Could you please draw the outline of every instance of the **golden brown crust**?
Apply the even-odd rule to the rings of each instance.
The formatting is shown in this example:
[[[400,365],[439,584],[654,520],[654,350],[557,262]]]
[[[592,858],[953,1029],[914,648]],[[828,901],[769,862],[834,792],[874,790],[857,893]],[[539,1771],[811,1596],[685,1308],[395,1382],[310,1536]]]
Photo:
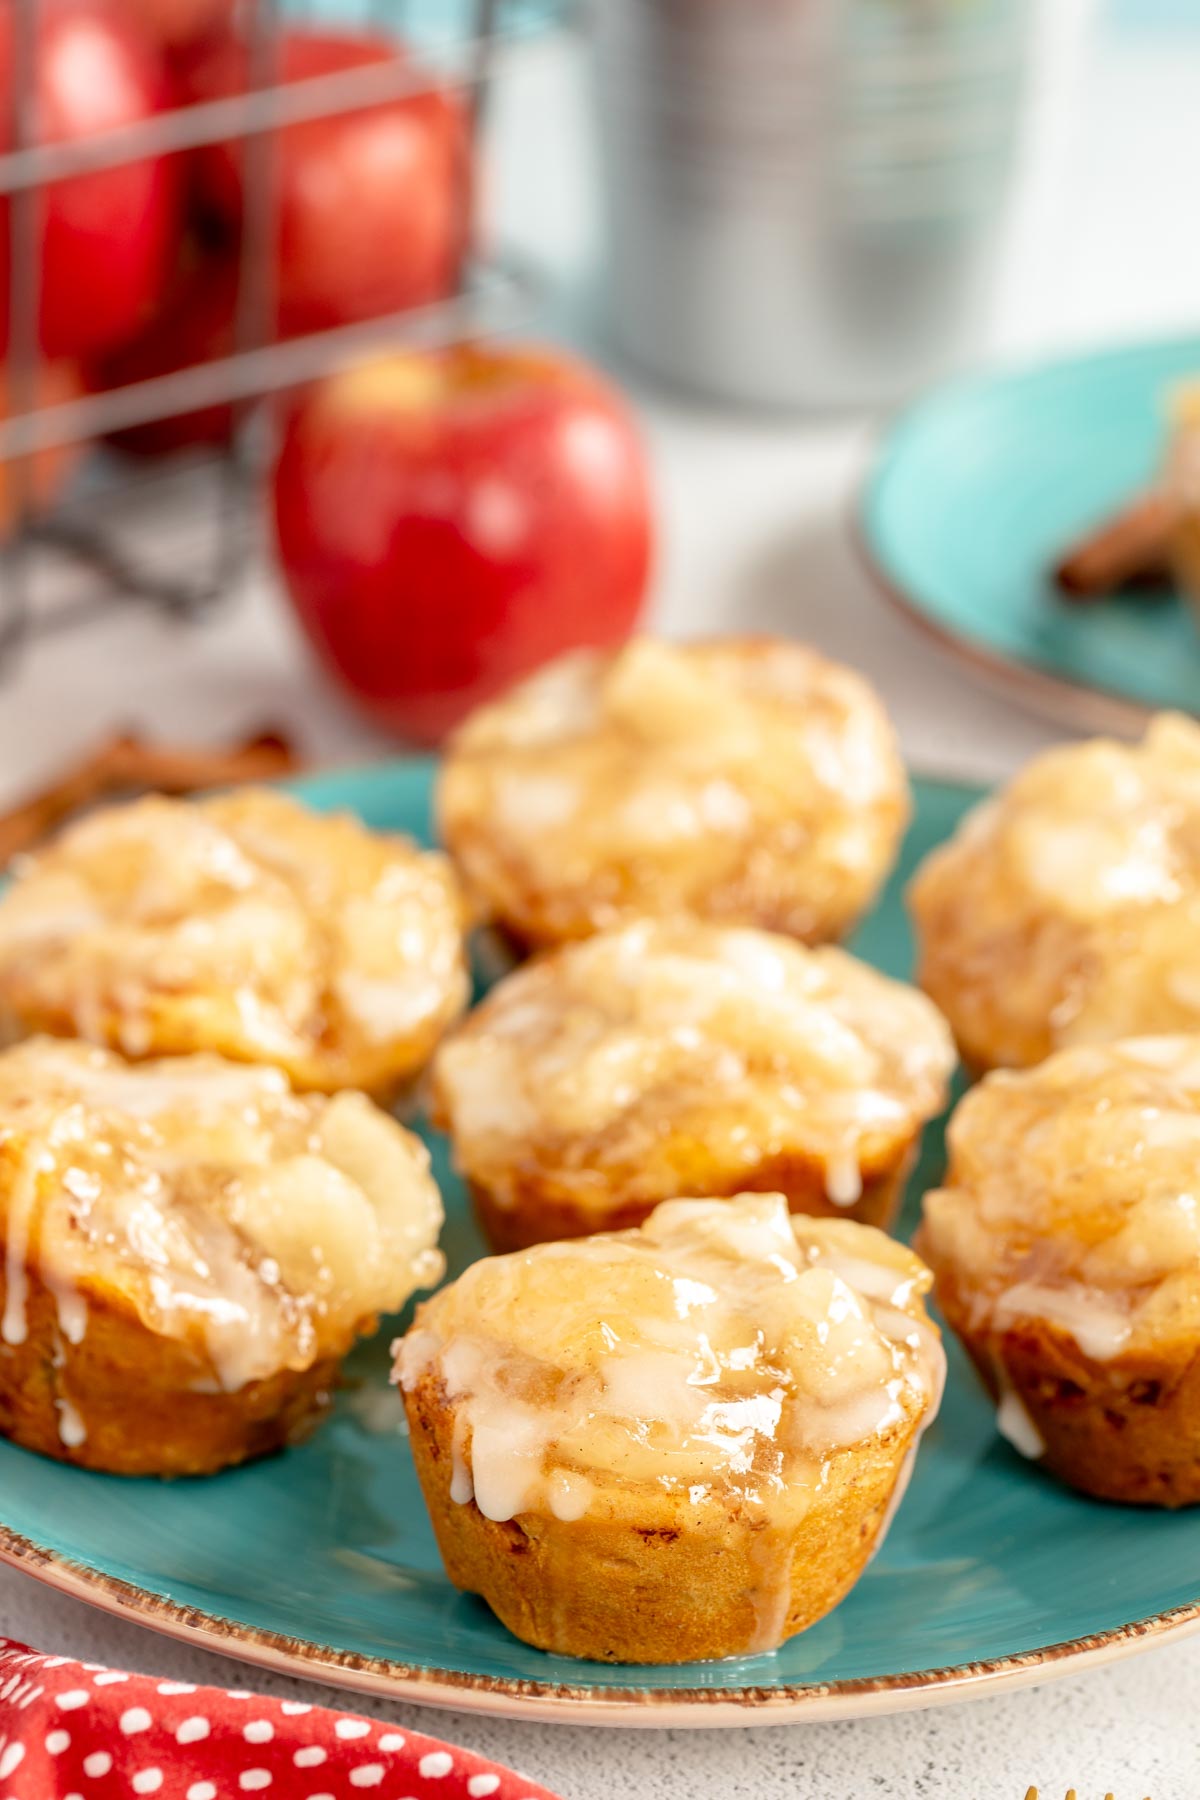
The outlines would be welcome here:
[[[1188,1340],[1139,1349],[1102,1362],[1087,1355],[1069,1334],[1042,1318],[1020,1318],[1002,1328],[980,1324],[950,1268],[935,1268],[935,1295],[946,1321],[962,1341],[994,1401],[1015,1394],[1044,1447],[1038,1460],[1061,1480],[1095,1497],[1119,1502],[1175,1508],[1200,1502],[1200,1347]],[[918,1238],[918,1248],[924,1255],[928,1247]]]
[[[601,1206],[581,1204],[578,1194],[564,1189],[532,1168],[521,1171],[511,1189],[512,1198],[501,1201],[483,1182],[467,1181],[478,1221],[493,1252],[505,1253],[550,1240],[585,1237],[599,1231],[619,1231],[641,1224],[661,1201],[661,1195],[648,1198],[612,1189]],[[887,1229],[897,1216],[919,1139],[914,1135],[887,1164],[860,1169],[861,1194],[853,1205],[838,1206],[827,1197],[825,1169],[815,1161],[795,1156],[770,1158],[718,1185],[706,1185],[702,1177],[691,1171],[681,1185],[697,1198],[723,1198],[746,1192],[784,1193],[791,1212],[821,1217],[844,1218]]]
[[[438,1377],[428,1372],[404,1394],[414,1460],[447,1574],[458,1588],[481,1595],[513,1635],[539,1648],[596,1661],[675,1664],[751,1653],[763,1647],[764,1607],[774,1613],[776,1584],[781,1582],[782,1601],[774,1635],[778,1643],[807,1628],[837,1605],[861,1574],[887,1516],[900,1465],[912,1444],[918,1420],[909,1417],[869,1449],[848,1450],[829,1460],[827,1481],[781,1544],[753,1508],[711,1496],[699,1504],[645,1488],[605,1490],[603,1510],[573,1523],[529,1512],[500,1523],[484,1517],[473,1500],[460,1505],[450,1497],[455,1419]]]
[[[14,1345],[0,1341],[0,1433],[26,1448],[81,1467],[127,1476],[182,1476],[206,1474],[277,1450],[305,1436],[329,1404],[341,1356],[329,1354],[302,1371],[284,1369],[233,1392],[221,1391],[208,1360],[189,1344],[152,1333],[121,1300],[97,1291],[88,1295],[88,1328],[80,1344],[68,1343],[59,1327],[56,1301],[35,1269],[28,1268],[24,1342]],[[0,1314],[8,1297],[3,1262],[0,1256]],[[75,1442],[76,1421],[86,1434]]]

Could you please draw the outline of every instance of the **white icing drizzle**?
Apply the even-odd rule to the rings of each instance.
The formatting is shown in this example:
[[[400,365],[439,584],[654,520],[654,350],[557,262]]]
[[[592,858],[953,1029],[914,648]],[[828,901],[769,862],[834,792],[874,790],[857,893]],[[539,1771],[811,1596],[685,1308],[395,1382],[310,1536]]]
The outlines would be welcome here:
[[[402,1075],[426,1055],[434,1037],[462,1010],[469,988],[463,945],[463,903],[448,859],[400,837],[372,833],[348,815],[317,816],[283,793],[245,788],[199,802],[155,796],[88,815],[23,864],[0,900],[0,998],[27,1030],[67,1016],[82,1039],[114,1046],[135,1059],[194,1040],[198,1027],[217,1042],[297,1070],[333,1062],[326,1076],[360,1064]]]
[[[356,1389],[349,1389],[340,1404],[366,1434],[373,1436],[406,1435],[407,1427],[399,1397],[394,1388],[365,1385]]]
[[[498,915],[519,920],[533,895],[553,920],[551,935],[560,940],[623,916],[708,910],[751,918],[788,912],[788,929],[806,937],[832,936],[874,891],[906,809],[905,782],[893,735],[875,695],[859,677],[792,641],[747,639],[678,646],[637,637],[614,653],[582,652],[565,657],[474,714],[457,734],[439,783],[442,834],[481,893],[500,904]]]
[[[61,1396],[55,1402],[59,1417],[59,1437],[64,1446],[69,1449],[80,1448],[87,1439],[86,1427],[80,1413],[69,1399]]]
[[[999,1327],[1022,1317],[1038,1318],[1060,1328],[1071,1336],[1087,1356],[1097,1361],[1110,1361],[1119,1355],[1129,1342],[1133,1329],[1129,1308],[1111,1295],[1079,1286],[1056,1287],[1032,1282],[1020,1282],[1006,1289],[995,1302],[994,1317]]]
[[[991,1074],[963,1099],[950,1125],[946,1186],[926,1194],[922,1246],[935,1268],[951,1276],[976,1328],[1004,1330],[1022,1319],[1043,1322],[1070,1336],[1086,1356],[1104,1364],[1165,1339],[1179,1342],[1200,1335],[1200,1040],[1192,1036],[1161,1036],[1076,1047],[1058,1052],[1031,1070]]]
[[[150,1330],[186,1341],[207,1357],[192,1383],[195,1391],[236,1391],[283,1368],[307,1369],[318,1356],[342,1353],[363,1321],[400,1305],[418,1283],[440,1277],[442,1262],[433,1247],[442,1212],[424,1148],[359,1094],[296,1097],[281,1074],[198,1057],[129,1066],[105,1051],[61,1040],[34,1039],[0,1054],[0,1134],[16,1167],[0,1204],[4,1222],[5,1299],[0,1335],[11,1346],[27,1341],[30,1279],[35,1273],[54,1299],[56,1358],[65,1365],[86,1336],[90,1291],[130,1308]],[[76,1429],[64,1412],[63,1432]]]
[[[6,1284],[5,1305],[0,1327],[0,1337],[11,1346],[21,1346],[27,1339],[28,1264],[31,1254],[36,1219],[42,1195],[43,1177],[52,1174],[56,1166],[55,1141],[69,1133],[73,1122],[68,1114],[59,1125],[31,1137],[9,1192],[5,1229],[6,1235],[5,1277]]]
[[[1018,1393],[1005,1378],[996,1415],[997,1428],[1018,1453],[1029,1460],[1037,1461],[1044,1455],[1046,1446],[1041,1434]]]
[[[863,1186],[856,1145],[848,1145],[827,1159],[825,1167],[825,1189],[827,1197],[834,1205],[845,1208],[853,1207],[862,1198]]]
[[[10,1191],[6,1232],[5,1276],[6,1280],[5,1305],[0,1325],[0,1336],[8,1345],[19,1346],[25,1342],[27,1334],[26,1306],[28,1291],[27,1259],[32,1212],[36,1203],[38,1170],[35,1159],[26,1160]]]
[[[581,1474],[558,1470],[547,1485],[548,1504],[555,1517],[564,1522],[573,1522],[583,1517],[591,1506],[595,1496],[595,1485]]]
[[[766,1521],[750,1540],[750,1560],[756,1577],[750,1596],[754,1615],[754,1630],[746,1649],[751,1655],[768,1653],[776,1649],[784,1640],[793,1594],[791,1571],[794,1539],[790,1532]]]
[[[598,1208],[607,1192],[633,1190],[648,1203],[678,1193],[680,1139],[686,1142],[689,1168],[701,1154],[706,1186],[738,1188],[764,1162],[791,1157],[820,1165],[830,1201],[848,1209],[862,1197],[862,1164],[889,1166],[944,1100],[954,1055],[947,1028],[925,998],[832,948],[812,950],[768,932],[671,918],[611,928],[520,968],[500,984],[437,1054],[433,1082],[436,1104],[451,1130],[458,1164],[503,1206],[531,1168],[544,1170],[556,1188]]]
[[[86,1295],[76,1286],[63,1282],[47,1272],[46,1283],[56,1300],[57,1316],[59,1328],[66,1341],[73,1346],[78,1346],[85,1338],[89,1317],[89,1308]]]
[[[762,1508],[763,1595],[762,1643],[779,1640],[784,1537],[807,1506],[829,1458],[937,1409],[944,1365],[940,1344],[919,1303],[929,1278],[915,1257],[880,1234],[848,1222],[789,1217],[782,1196],[754,1195],[721,1202],[677,1201],[660,1206],[642,1231],[551,1245],[478,1264],[421,1310],[417,1325],[397,1347],[397,1380],[408,1390],[434,1371],[454,1410],[451,1498],[499,1521],[537,1510],[565,1519],[583,1518],[612,1478],[684,1494],[697,1502],[724,1491]]]
[[[977,1061],[1028,1067],[1062,1044],[1115,1041],[1148,1030],[1196,1031],[1200,1024],[1200,729],[1194,719],[1160,713],[1139,745],[1104,739],[1059,746],[1034,759],[925,860],[909,892],[920,943],[921,982],[942,1007]]]

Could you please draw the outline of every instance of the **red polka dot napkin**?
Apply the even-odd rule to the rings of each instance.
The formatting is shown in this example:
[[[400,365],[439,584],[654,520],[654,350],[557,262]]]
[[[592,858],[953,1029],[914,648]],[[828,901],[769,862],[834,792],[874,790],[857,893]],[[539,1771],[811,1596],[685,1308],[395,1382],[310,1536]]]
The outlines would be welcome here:
[[[0,1637],[0,1800],[129,1800],[133,1796],[156,1796],[158,1800],[240,1800],[243,1795],[262,1795],[271,1800],[556,1800],[547,1790],[477,1755],[380,1721],[297,1702],[140,1676],[36,1653]]]

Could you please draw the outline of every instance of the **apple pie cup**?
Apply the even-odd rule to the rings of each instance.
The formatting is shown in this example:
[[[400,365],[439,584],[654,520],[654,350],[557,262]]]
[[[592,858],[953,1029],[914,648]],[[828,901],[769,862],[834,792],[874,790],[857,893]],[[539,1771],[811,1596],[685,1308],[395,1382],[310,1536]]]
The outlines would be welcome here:
[[[295,1086],[320,1093],[355,1087],[387,1100],[406,1091],[466,1002],[469,989],[464,943],[467,916],[460,888],[446,859],[402,837],[371,832],[349,815],[320,816],[281,792],[246,788],[200,801],[154,797],[93,813],[22,863],[0,902],[0,1030],[9,1040],[38,1033],[84,1038],[134,1058],[213,1052],[234,1060],[283,1068]]]
[[[815,943],[842,937],[870,905],[892,866],[909,813],[908,786],[891,726],[878,698],[862,677],[795,642],[745,637],[677,646],[638,637],[616,652],[584,651],[565,656],[470,716],[451,739],[438,782],[439,829],[479,910],[521,951],[553,946],[634,917],[688,913],[713,921],[762,927]]]
[[[683,1193],[712,1198],[748,1191],[783,1192],[794,1211],[886,1225],[896,1213],[923,1124],[944,1106],[954,1056],[948,1030],[925,997],[833,948],[811,949],[778,935],[681,917],[622,925],[538,957],[503,979],[443,1045],[430,1071],[431,1116],[450,1133],[455,1164],[468,1183],[488,1242],[498,1251],[637,1225],[662,1201]]]
[[[1174,1036],[1064,1049],[1031,1071],[992,1073],[962,1101],[948,1129],[949,1161],[944,1187],[927,1195],[918,1248],[933,1270],[940,1312],[965,1346],[997,1407],[998,1428],[1020,1452],[1078,1490],[1106,1500],[1175,1508],[1200,1502],[1200,1231],[1193,1196],[1196,1156],[1200,1146],[1200,1037]]]
[[[201,1475],[282,1447],[308,1432],[330,1401],[341,1359],[357,1339],[439,1273],[440,1198],[422,1144],[357,1092],[329,1098],[294,1093],[282,1073],[202,1056],[131,1065],[97,1047],[33,1038],[0,1054],[0,1433],[28,1449],[85,1467],[123,1475]]]
[[[917,979],[950,1022],[965,1063],[976,1073],[999,1067],[1028,1068],[1059,1049],[1136,1035],[1200,1031],[1200,725],[1177,714],[1159,715],[1137,745],[1101,739],[1057,747],[1032,760],[1005,788],[973,809],[950,840],[928,855],[908,889],[917,942]]]
[[[921,1431],[937,1410],[943,1371],[941,1345],[920,1301],[929,1277],[913,1254],[872,1229],[844,1221],[790,1217],[782,1196],[750,1195],[720,1202],[667,1202],[640,1229],[486,1259],[425,1305],[397,1351],[414,1459],[447,1574],[460,1589],[480,1594],[514,1635],[547,1651],[606,1662],[679,1663],[770,1651],[826,1614],[854,1584],[879,1543],[901,1495]]]

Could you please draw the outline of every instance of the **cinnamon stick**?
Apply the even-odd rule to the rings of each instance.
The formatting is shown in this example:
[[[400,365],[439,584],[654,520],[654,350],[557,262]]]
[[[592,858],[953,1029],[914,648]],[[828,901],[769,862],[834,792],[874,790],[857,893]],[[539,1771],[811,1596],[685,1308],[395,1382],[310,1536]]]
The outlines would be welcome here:
[[[1142,494],[1071,546],[1059,561],[1053,575],[1062,597],[1079,604],[1104,597],[1128,585],[1169,580],[1171,539],[1180,511],[1176,497],[1155,489]]]
[[[49,785],[0,818],[0,866],[37,843],[73,815],[100,800],[131,792],[156,791],[178,796],[208,788],[276,778],[298,767],[298,755],[285,733],[268,729],[227,750],[149,743],[130,733],[120,733],[80,759]]]

